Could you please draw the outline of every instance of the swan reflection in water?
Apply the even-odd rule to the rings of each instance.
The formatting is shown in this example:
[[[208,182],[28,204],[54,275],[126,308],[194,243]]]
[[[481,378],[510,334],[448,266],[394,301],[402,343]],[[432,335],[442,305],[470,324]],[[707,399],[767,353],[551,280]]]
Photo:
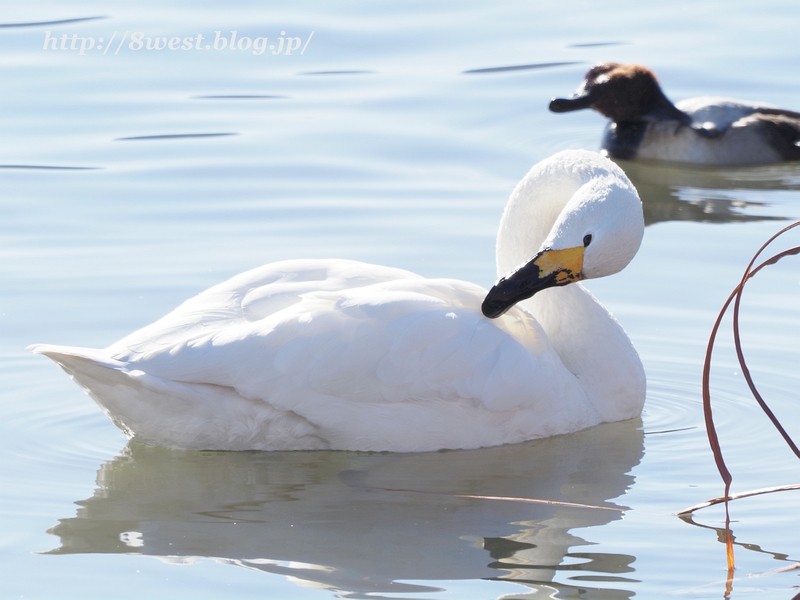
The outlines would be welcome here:
[[[201,452],[169,450],[130,443],[118,456],[100,467],[95,495],[80,502],[76,517],[63,519],[48,532],[60,537],[61,545],[48,554],[113,553],[148,555],[170,562],[189,563],[201,557],[284,576],[346,595],[416,594],[438,590],[424,581],[496,579],[520,583],[532,590],[518,597],[545,597],[581,590],[581,598],[630,598],[633,592],[617,588],[632,580],[634,556],[581,550],[591,543],[569,532],[573,529],[604,525],[621,518],[626,508],[614,502],[634,483],[630,472],[644,456],[641,419],[600,425],[581,432],[495,448],[415,454],[361,453],[334,451],[280,452]]]
[[[770,207],[769,203],[753,199],[758,191],[800,190],[800,165],[794,163],[753,167],[728,167],[724,168],[694,167],[633,161],[616,160],[638,191],[643,204],[644,219],[647,226],[664,221],[690,221],[706,223],[719,223],[773,220],[784,220],[788,216],[762,213]]]

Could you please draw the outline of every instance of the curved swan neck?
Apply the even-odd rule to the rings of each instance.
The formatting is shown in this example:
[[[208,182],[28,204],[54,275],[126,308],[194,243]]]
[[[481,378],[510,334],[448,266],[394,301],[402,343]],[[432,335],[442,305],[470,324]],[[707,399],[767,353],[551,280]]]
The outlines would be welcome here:
[[[498,275],[503,277],[528,261],[546,245],[568,243],[568,248],[580,245],[584,237],[586,217],[603,218],[596,226],[590,248],[586,242],[582,276],[586,278],[602,276],[617,272],[625,266],[638,250],[644,228],[641,205],[635,190],[620,168],[596,153],[567,151],[535,166],[516,187],[509,200],[501,220],[496,252]],[[644,396],[645,377],[641,362],[629,339],[613,316],[579,283],[539,291],[520,305],[537,319],[565,367],[573,374],[604,421],[622,420],[639,414]],[[592,266],[587,264],[590,251],[594,257]]]
[[[498,277],[502,277],[529,260],[540,248],[548,236],[559,216],[575,193],[591,180],[608,174],[608,164],[599,163],[598,159],[607,160],[593,153],[586,152],[583,161],[575,162],[574,150],[571,154],[559,153],[546,162],[535,165],[515,188],[503,213],[497,237],[496,258]]]

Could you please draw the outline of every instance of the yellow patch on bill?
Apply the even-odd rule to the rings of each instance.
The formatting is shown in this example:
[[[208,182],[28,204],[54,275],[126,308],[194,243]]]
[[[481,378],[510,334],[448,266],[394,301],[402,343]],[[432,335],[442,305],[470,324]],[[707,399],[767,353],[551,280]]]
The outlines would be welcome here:
[[[585,248],[582,246],[558,250],[545,250],[534,262],[540,270],[540,278],[555,273],[556,275],[556,280],[558,284],[564,284],[582,279],[582,265]]]

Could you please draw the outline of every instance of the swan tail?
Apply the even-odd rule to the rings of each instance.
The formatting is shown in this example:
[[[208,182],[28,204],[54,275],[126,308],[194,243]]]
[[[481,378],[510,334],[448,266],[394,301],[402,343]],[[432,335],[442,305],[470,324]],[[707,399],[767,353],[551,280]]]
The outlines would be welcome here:
[[[30,352],[47,356],[55,362],[95,401],[114,424],[130,439],[146,444],[187,450],[291,450],[306,448],[326,449],[328,445],[309,422],[295,414],[277,410],[263,400],[245,398],[231,387],[199,383],[185,383],[162,378],[136,369],[134,365],[113,359],[102,350],[40,344],[27,347]]]
[[[120,428],[129,439],[138,438],[141,430],[141,418],[158,400],[157,386],[147,385],[138,376],[144,373],[128,370],[126,364],[108,357],[103,351],[97,349],[39,344],[28,346],[28,351],[46,356],[59,365],[75,383],[95,401],[116,426]]]
[[[88,363],[114,370],[124,368],[124,363],[115,360],[107,356],[103,350],[96,349],[45,344],[34,344],[25,348],[30,352],[46,356],[55,362],[66,372],[71,376],[76,372],[80,372]]]

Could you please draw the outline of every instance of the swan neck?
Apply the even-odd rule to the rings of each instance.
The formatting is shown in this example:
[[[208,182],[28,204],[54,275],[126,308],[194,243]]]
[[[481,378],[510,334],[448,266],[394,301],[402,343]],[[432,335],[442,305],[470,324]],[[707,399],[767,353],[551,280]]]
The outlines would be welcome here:
[[[512,193],[502,217],[498,233],[496,252],[497,273],[499,278],[506,275],[531,259],[542,247],[559,216],[575,193],[585,184],[601,173],[591,165],[574,166],[558,163],[538,164],[523,178]]]

